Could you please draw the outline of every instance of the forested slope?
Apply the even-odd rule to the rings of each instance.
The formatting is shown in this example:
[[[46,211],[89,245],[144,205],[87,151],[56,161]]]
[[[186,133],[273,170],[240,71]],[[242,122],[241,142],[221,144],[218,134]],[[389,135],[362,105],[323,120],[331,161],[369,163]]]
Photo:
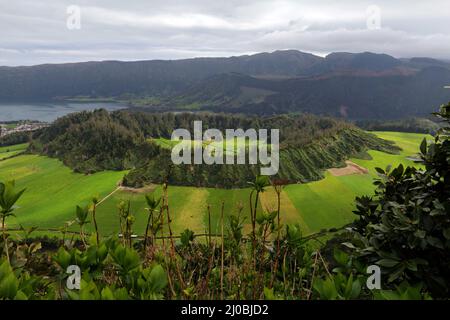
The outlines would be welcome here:
[[[76,171],[89,173],[107,169],[112,170],[131,169],[130,173],[124,178],[124,184],[131,186],[139,186],[149,183],[160,183],[168,180],[171,184],[180,185],[242,187],[259,172],[259,165],[173,165],[170,156],[170,150],[160,147],[153,139],[170,137],[174,129],[185,128],[193,132],[193,120],[201,120],[204,128],[216,128],[220,130],[241,128],[245,130],[251,128],[280,129],[280,170],[277,177],[292,182],[316,180],[322,178],[322,171],[327,168],[343,165],[343,161],[368,149],[373,149],[391,152],[398,150],[389,143],[357,128],[348,123],[334,119],[310,115],[280,116],[262,118],[225,115],[226,114],[190,113],[174,114],[170,113],[154,114],[120,111],[109,113],[103,109],[92,112],[82,112],[58,119],[52,126],[35,133],[30,147],[30,151],[58,158]]]

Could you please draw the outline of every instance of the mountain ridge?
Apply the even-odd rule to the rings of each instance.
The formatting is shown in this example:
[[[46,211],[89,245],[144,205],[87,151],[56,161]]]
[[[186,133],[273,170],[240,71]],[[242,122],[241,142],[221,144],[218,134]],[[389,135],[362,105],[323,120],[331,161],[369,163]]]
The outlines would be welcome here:
[[[33,101],[85,97],[94,98],[111,97],[132,102],[137,99],[144,98],[143,106],[160,110],[166,108],[196,109],[214,111],[265,114],[292,112],[305,112],[360,119],[375,117],[398,118],[404,113],[411,115],[422,115],[438,105],[450,100],[450,90],[442,91],[444,86],[450,84],[450,63],[429,58],[398,59],[386,54],[366,52],[356,53],[338,52],[322,57],[296,50],[279,50],[273,52],[223,58],[198,58],[175,60],[113,61],[71,63],[16,67],[0,67],[0,101]],[[241,82],[250,83],[243,92]],[[153,102],[145,101],[145,97],[156,97]]]

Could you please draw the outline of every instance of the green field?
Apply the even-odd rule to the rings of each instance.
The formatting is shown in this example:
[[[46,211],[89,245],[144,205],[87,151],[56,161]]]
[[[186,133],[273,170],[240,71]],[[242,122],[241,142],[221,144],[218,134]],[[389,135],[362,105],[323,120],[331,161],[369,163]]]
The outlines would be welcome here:
[[[25,143],[23,144],[19,144],[17,145],[4,147],[0,147],[0,160],[6,159],[21,153],[27,149],[28,145],[29,144]]]
[[[250,191],[247,189],[235,189],[231,190],[207,188],[169,186],[168,193],[168,198],[173,230],[175,233],[179,233],[185,229],[188,228],[198,233],[203,233],[207,230],[208,222],[207,206],[210,205],[211,209],[211,224],[213,232],[219,232],[219,228],[221,208],[222,201],[224,201],[224,216],[233,213],[237,213],[237,209],[240,202],[244,207],[244,212],[248,213],[248,199]],[[134,231],[139,234],[143,234],[145,230],[146,219],[147,215],[144,194],[126,192],[128,191],[119,190],[98,206],[97,216],[101,232],[108,234],[119,229],[119,222],[117,210],[117,204],[122,200],[131,200],[131,212],[135,215],[136,219]],[[161,196],[163,190],[159,185],[154,191],[155,197]]]
[[[407,159],[407,157],[414,156],[418,151],[420,143],[425,136],[424,134],[403,133],[393,132],[376,132],[377,136],[387,140],[395,141],[402,150],[399,154],[394,155],[372,150],[368,152],[372,158],[371,160],[365,160],[353,158],[349,160],[369,170],[369,174],[360,175],[356,174],[344,176],[333,176],[327,171],[323,180],[300,185],[290,185],[286,187],[285,191],[295,207],[301,215],[304,222],[303,228],[307,232],[312,232],[317,231],[323,228],[329,228],[351,222],[355,217],[352,213],[354,206],[354,200],[356,196],[372,194],[374,189],[373,180],[377,175],[374,167],[386,168],[389,165],[396,166],[401,163],[405,165],[414,165],[413,161]]]
[[[57,160],[35,155],[22,155],[0,162],[0,181],[15,180],[18,188],[26,188],[26,192],[18,202],[18,207],[15,212],[18,217],[9,219],[9,224],[16,225],[21,224],[29,226],[50,227],[60,227],[67,221],[74,218],[74,209],[76,204],[85,205],[93,195],[99,195],[103,197],[114,190],[125,172],[102,172],[91,175],[76,174]]]
[[[20,223],[27,226],[39,226],[43,228],[59,228],[67,221],[74,219],[74,209],[77,204],[86,205],[92,196],[97,195],[102,199],[106,197],[98,207],[97,216],[101,234],[111,234],[119,231],[117,205],[120,200],[131,200],[131,210],[136,218],[134,229],[138,235],[144,232],[146,219],[144,194],[117,189],[117,184],[125,173],[107,171],[90,175],[76,174],[57,160],[35,155],[21,155],[13,158],[0,161],[0,181],[15,179],[19,188],[27,188],[26,192],[18,202],[17,217],[9,220],[9,226],[16,226]],[[317,232],[324,228],[339,227],[353,220],[354,197],[358,195],[373,193],[373,178],[377,176],[374,168],[400,164],[410,165],[414,163],[406,158],[417,153],[418,147],[424,135],[419,134],[388,132],[376,132],[379,137],[396,142],[403,150],[397,156],[376,151],[369,151],[372,160],[350,159],[355,163],[369,170],[369,174],[355,174],[343,176],[334,176],[326,171],[324,179],[311,183],[286,186],[282,194],[282,218],[285,223],[299,223],[305,233]],[[217,232],[220,221],[221,202],[224,201],[224,215],[235,214],[240,203],[243,207],[243,214],[248,216],[249,189],[234,189],[230,190],[209,188],[179,187],[169,186],[169,205],[174,233],[179,233],[188,227],[198,233],[206,232],[208,219],[207,204],[211,205],[211,221],[213,232]],[[270,211],[276,208],[275,193],[269,188],[261,197],[260,206]],[[161,187],[155,185],[154,192],[156,196],[161,195]],[[17,146],[16,151],[10,147],[9,152],[21,151],[24,147]]]
[[[224,154],[230,153],[231,154],[236,154],[239,148],[241,150],[247,149],[251,146],[255,148],[267,148],[267,144],[263,141],[251,141],[247,139],[241,138],[237,138],[225,140],[225,136],[223,141],[206,141],[184,140],[178,141],[164,138],[150,139],[162,148],[171,149],[175,146],[181,143],[183,145],[191,144],[191,149],[202,146],[205,147],[209,146],[213,150],[218,150],[222,149]],[[227,149],[227,144],[230,144],[231,148]],[[270,144],[269,147],[270,150]]]
[[[15,122],[11,123],[2,124],[0,125],[7,129],[12,129],[16,128],[19,124],[18,122]]]

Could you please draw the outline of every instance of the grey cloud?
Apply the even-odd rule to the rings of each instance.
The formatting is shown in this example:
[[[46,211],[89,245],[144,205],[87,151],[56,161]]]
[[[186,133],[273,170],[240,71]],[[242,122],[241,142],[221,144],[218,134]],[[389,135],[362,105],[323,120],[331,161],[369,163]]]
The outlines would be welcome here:
[[[18,0],[14,1],[0,0],[0,65],[22,65],[93,60],[179,59],[200,56],[227,56],[282,49],[294,49],[323,54],[335,51],[359,52],[364,51],[384,52],[399,57],[424,56],[450,59],[450,2],[446,0],[415,1],[361,0],[344,0],[340,1],[322,0],[310,1],[288,0],[262,1],[252,0],[243,2],[235,0],[222,1],[200,0],[183,1],[167,0],[163,1],[79,0],[48,0],[44,3],[28,0]],[[366,10],[369,5],[377,5],[381,10],[382,30],[367,30],[366,25]],[[73,4],[81,7],[81,30],[70,30],[66,28],[66,7]]]

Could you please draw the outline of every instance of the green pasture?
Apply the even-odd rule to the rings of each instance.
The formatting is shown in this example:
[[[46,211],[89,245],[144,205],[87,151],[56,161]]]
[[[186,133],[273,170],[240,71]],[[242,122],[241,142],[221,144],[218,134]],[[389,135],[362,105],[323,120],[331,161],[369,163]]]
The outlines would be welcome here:
[[[20,225],[59,228],[66,221],[74,219],[75,205],[87,205],[93,195],[104,197],[115,189],[117,184],[123,176],[125,172],[117,172],[107,171],[89,175],[73,173],[71,169],[65,166],[58,160],[36,155],[21,155],[0,162],[0,181],[15,180],[18,189],[26,188],[25,192],[17,204],[18,206],[15,211],[17,217],[11,217],[8,221],[11,226]]]
[[[222,202],[224,202],[224,218],[231,214],[237,214],[238,208],[242,205],[242,214],[248,214],[250,189],[230,189],[232,190],[223,189],[169,186],[168,191],[168,197],[169,211],[172,222],[172,231],[177,235],[187,228],[199,233],[204,233],[208,228],[208,205],[210,206],[211,218],[211,232],[220,232],[220,221]],[[134,229],[137,234],[143,234],[145,231],[145,227],[148,215],[147,214],[144,193],[137,193],[121,190],[119,190],[100,204],[97,211],[97,218],[102,232],[108,234],[119,229],[119,221],[117,205],[120,201],[131,201],[130,204],[131,211],[136,218],[135,222]],[[159,185],[152,193],[157,198],[162,195],[162,189]],[[165,234],[169,230],[165,228]]]
[[[17,216],[7,220],[10,227],[16,227],[20,224],[45,228],[57,228],[63,226],[66,221],[74,220],[75,205],[86,205],[94,195],[103,199],[97,210],[97,216],[100,232],[105,235],[119,232],[119,222],[117,204],[121,201],[130,201],[131,212],[136,216],[134,227],[135,234],[144,234],[147,216],[144,193],[134,192],[118,189],[117,185],[125,173],[108,171],[87,175],[74,173],[57,160],[35,155],[20,155],[0,162],[0,181],[16,179],[17,188],[26,188],[26,192],[18,202],[18,207],[15,212]],[[352,214],[355,196],[372,194],[374,189],[373,180],[376,176],[375,167],[395,166],[401,163],[414,166],[414,162],[406,158],[416,155],[420,143],[425,135],[393,132],[375,132],[378,137],[393,141],[403,149],[399,154],[390,154],[371,150],[367,152],[372,159],[366,160],[354,158],[350,160],[369,170],[369,174],[355,174],[344,176],[334,176],[327,171],[324,179],[306,184],[289,185],[284,188],[281,202],[282,220],[286,223],[299,223],[306,235],[324,229],[341,226],[352,221],[356,217]],[[211,222],[212,232],[220,232],[220,220],[222,201],[224,205],[224,215],[236,214],[242,206],[242,215],[249,217],[249,199],[250,189],[221,189],[169,186],[168,197],[173,232],[177,234],[188,228],[200,234],[208,230],[208,205],[211,205]],[[258,207],[267,210],[276,210],[276,196],[270,186],[261,197]],[[25,150],[26,144],[17,146],[0,148],[0,155]],[[160,186],[156,186],[153,190],[155,197],[161,196],[162,191]],[[172,144],[169,139],[155,139],[162,143]],[[87,228],[92,231],[92,225]],[[72,230],[78,229],[73,225]]]
[[[384,139],[394,141],[403,150],[395,155],[372,150],[368,151],[372,159],[366,160],[352,158],[351,161],[368,169],[370,174],[355,174],[344,176],[334,176],[328,172],[325,173],[325,178],[321,180],[304,184],[290,185],[285,188],[285,191],[301,216],[304,223],[303,229],[307,232],[315,232],[325,228],[330,228],[343,225],[354,220],[355,217],[352,211],[355,207],[354,200],[356,196],[367,195],[373,194],[374,188],[373,183],[373,179],[377,177],[375,167],[385,168],[389,165],[396,166],[400,164],[413,166],[417,164],[406,158],[417,155],[420,143],[424,137],[431,139],[431,136],[427,136],[422,134],[391,132],[375,132],[376,135]]]
[[[163,148],[170,149],[179,144],[185,145],[190,144],[191,149],[202,146],[205,147],[209,146],[211,151],[216,150],[222,149],[226,155],[229,151],[230,154],[236,154],[237,150],[246,149],[250,147],[258,148],[267,148],[267,144],[262,141],[251,141],[247,139],[243,138],[225,139],[225,136],[223,141],[206,141],[186,140],[182,140],[178,141],[164,138],[149,139]],[[230,150],[228,149],[227,145],[231,145]]]
[[[6,159],[16,155],[26,150],[28,146],[27,142],[23,144],[21,144],[10,146],[0,147],[0,160]]]

